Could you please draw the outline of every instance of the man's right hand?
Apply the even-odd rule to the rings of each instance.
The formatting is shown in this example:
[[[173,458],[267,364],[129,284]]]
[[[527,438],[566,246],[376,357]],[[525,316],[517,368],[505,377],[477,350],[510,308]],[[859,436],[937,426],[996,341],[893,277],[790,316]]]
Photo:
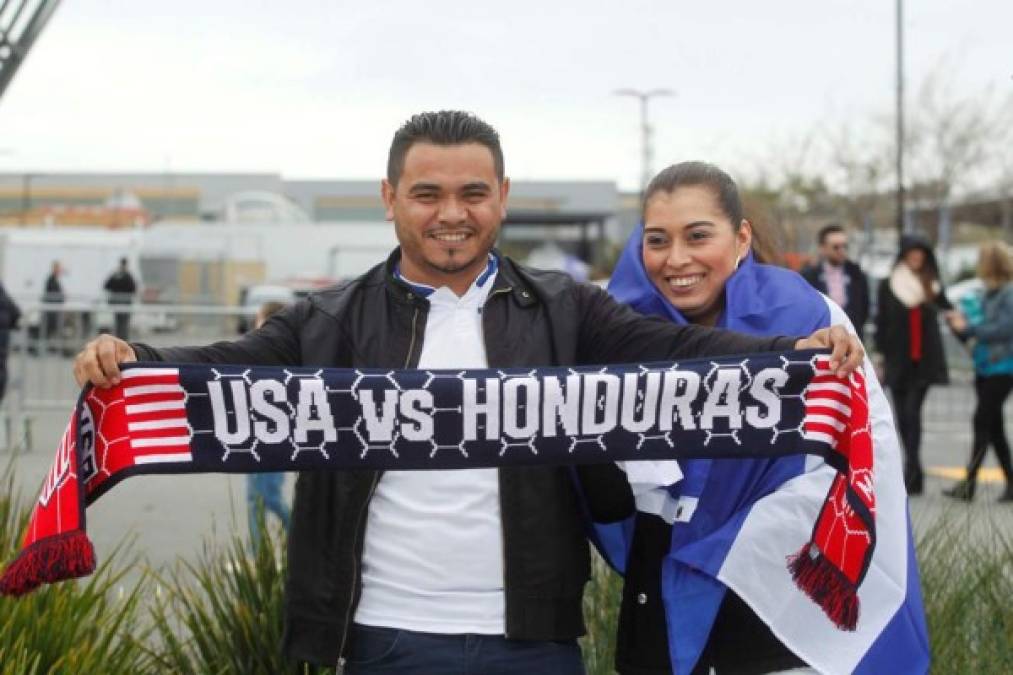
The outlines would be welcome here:
[[[103,334],[87,343],[75,358],[74,365],[74,376],[79,386],[83,387],[88,382],[100,388],[108,388],[119,383],[121,378],[119,364],[137,360],[134,350],[127,342],[108,334]]]

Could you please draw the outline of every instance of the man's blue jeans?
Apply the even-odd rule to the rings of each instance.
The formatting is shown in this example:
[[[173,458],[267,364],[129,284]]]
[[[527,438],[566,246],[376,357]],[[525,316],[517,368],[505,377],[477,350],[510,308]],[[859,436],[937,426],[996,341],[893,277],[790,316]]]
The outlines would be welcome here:
[[[287,532],[290,522],[290,511],[282,495],[282,489],[285,473],[252,473],[247,475],[247,500],[249,527],[253,549],[257,550],[260,542],[259,511],[263,509],[263,516],[266,521],[267,513],[273,512],[281,521],[283,527]]]
[[[367,626],[357,624],[352,627],[350,655],[346,662],[345,673],[349,675],[515,675],[585,675],[581,652],[575,640],[561,642],[508,640],[500,635],[422,633],[398,629]]]

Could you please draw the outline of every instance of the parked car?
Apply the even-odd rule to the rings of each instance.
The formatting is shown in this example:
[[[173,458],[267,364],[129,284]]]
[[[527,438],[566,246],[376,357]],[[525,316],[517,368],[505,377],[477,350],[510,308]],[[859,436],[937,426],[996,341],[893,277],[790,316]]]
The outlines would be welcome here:
[[[307,296],[312,292],[335,284],[338,280],[327,277],[301,278],[284,280],[272,283],[252,285],[241,289],[239,303],[242,310],[237,322],[237,329],[240,334],[245,333],[252,328],[259,308],[267,302],[279,302],[283,304],[290,304]]]
[[[970,293],[984,293],[984,285],[981,279],[977,277],[972,277],[947,286],[946,291],[946,296],[955,307],[959,307],[960,298]]]

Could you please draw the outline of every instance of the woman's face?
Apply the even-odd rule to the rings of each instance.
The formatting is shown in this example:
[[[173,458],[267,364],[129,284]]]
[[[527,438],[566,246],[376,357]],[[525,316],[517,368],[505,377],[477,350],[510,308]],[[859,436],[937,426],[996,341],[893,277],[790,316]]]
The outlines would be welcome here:
[[[913,248],[906,252],[903,257],[904,262],[912,271],[919,272],[924,265],[926,257],[925,251],[919,248]]]
[[[643,248],[643,260],[649,279],[690,322],[714,326],[723,307],[725,282],[736,269],[737,259],[745,257],[751,244],[751,225],[743,219],[737,232],[722,209],[714,192],[708,186],[680,186],[670,193],[658,192],[646,203]]]

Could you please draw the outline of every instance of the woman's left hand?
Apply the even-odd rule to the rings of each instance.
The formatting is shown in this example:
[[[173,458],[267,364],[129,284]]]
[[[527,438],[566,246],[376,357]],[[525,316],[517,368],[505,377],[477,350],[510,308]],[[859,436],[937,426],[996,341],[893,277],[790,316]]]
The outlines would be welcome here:
[[[795,350],[831,348],[830,368],[836,370],[837,377],[846,377],[863,364],[865,356],[865,350],[857,336],[851,334],[842,326],[836,325],[828,328],[824,328],[816,331],[809,336],[796,342]]]

